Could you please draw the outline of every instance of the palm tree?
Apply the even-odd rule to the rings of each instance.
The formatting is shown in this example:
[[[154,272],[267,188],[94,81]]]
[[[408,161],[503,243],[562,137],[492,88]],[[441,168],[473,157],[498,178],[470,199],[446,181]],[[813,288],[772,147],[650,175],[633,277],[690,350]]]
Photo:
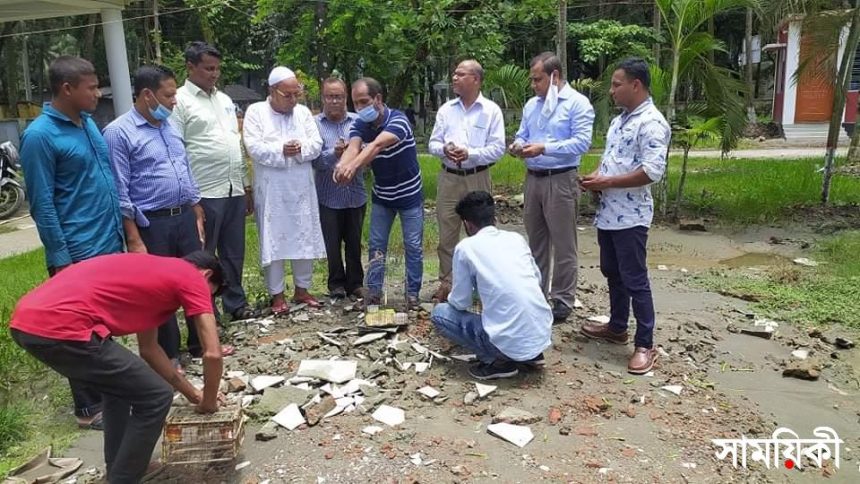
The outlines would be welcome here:
[[[501,106],[506,109],[513,108],[521,108],[525,103],[528,98],[529,80],[529,71],[523,68],[515,65],[506,65],[499,68],[489,71],[485,76],[483,83],[484,90],[489,97],[497,97]]]

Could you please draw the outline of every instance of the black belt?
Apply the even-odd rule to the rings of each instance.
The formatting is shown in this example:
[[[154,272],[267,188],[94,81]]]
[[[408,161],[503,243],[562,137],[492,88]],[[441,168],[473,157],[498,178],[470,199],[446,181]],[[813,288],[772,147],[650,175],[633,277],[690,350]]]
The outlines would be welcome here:
[[[451,168],[443,164],[442,168],[449,173],[461,176],[465,176],[478,173],[486,170],[494,164],[476,166],[478,167],[467,169],[457,169]]]
[[[576,165],[575,166],[560,168],[555,169],[539,170],[528,169],[528,173],[537,177],[546,177],[554,175],[559,174],[565,173],[577,169]]]
[[[143,214],[147,219],[153,218],[164,217],[171,217],[181,215],[185,211],[191,208],[187,205],[185,206],[170,208],[148,211],[144,211]]]

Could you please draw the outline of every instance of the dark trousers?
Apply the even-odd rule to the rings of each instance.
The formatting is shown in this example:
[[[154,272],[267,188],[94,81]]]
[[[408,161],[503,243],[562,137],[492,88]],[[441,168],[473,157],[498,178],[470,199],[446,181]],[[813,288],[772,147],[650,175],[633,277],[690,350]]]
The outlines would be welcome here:
[[[206,219],[205,224],[205,249],[218,256],[222,264],[224,271],[226,286],[221,295],[224,312],[232,314],[248,305],[242,282],[245,252],[245,229],[246,203],[244,195],[224,198],[204,198],[199,201],[204,210]]]
[[[361,258],[361,239],[366,205],[357,208],[333,209],[320,205],[320,221],[327,253],[328,269],[328,288],[330,292],[339,289],[343,289],[349,294],[362,286],[364,275]],[[343,244],[343,257],[341,249]]]
[[[103,397],[104,439],[104,454],[107,471],[107,480],[112,484],[138,483],[144,475],[173,399],[173,391],[169,384],[141,359],[110,338],[103,340],[94,334],[89,342],[77,342],[46,339],[11,329],[12,338],[29,353],[71,381],[78,382],[101,393]]]
[[[600,261],[601,271],[607,279],[610,298],[610,329],[614,332],[627,332],[631,301],[637,324],[635,339],[635,347],[652,348],[655,319],[654,307],[646,263],[646,248],[648,232],[648,227],[639,226],[622,230],[598,230],[598,242],[600,249]]]
[[[155,255],[175,257],[182,257],[195,251],[203,249],[197,229],[195,214],[190,207],[185,207],[181,214],[173,216],[149,217],[150,225],[146,228],[138,227],[142,239],[147,248],[148,253]],[[178,358],[180,354],[180,333],[175,314],[158,328],[158,342],[170,359]],[[200,345],[195,325],[188,320],[188,328],[187,347],[192,353],[199,352]]]
[[[90,417],[95,415],[102,411],[102,395],[98,392],[78,382],[69,379],[69,384],[73,401],[74,409],[74,415],[77,417]],[[49,276],[52,277],[56,274],[56,268],[49,266],[47,269]]]

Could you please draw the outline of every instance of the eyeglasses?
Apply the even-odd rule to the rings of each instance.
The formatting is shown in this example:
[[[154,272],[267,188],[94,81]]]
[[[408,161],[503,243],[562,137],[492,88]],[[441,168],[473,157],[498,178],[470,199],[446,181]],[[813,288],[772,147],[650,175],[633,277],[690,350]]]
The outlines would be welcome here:
[[[475,76],[475,74],[473,73],[469,73],[455,72],[452,74],[452,78],[460,78],[468,76]]]
[[[274,91],[284,98],[290,100],[294,100],[298,98],[301,94],[301,91],[290,93],[285,93],[277,89],[274,89]]]
[[[337,102],[343,102],[347,99],[346,98],[345,96],[339,96],[336,95],[332,96],[324,96],[325,101],[334,103]]]

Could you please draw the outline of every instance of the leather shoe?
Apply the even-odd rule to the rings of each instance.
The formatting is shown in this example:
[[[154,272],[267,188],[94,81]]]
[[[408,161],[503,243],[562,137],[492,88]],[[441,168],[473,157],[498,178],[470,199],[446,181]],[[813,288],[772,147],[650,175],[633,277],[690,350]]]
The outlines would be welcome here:
[[[636,347],[628,363],[628,372],[632,374],[641,375],[650,372],[658,358],[658,354],[656,350],[650,348]]]
[[[566,321],[571,314],[572,313],[572,309],[560,300],[556,299],[552,301],[552,311],[554,323],[560,323]]]
[[[432,297],[432,302],[437,303],[442,303],[446,302],[449,294],[451,290],[451,287],[449,283],[445,281],[442,281],[439,286],[437,290]]]
[[[593,339],[600,339],[615,344],[624,345],[628,343],[629,336],[627,332],[619,333],[613,332],[609,327],[609,323],[598,324],[600,323],[584,323],[581,328],[581,332],[586,336]]]

